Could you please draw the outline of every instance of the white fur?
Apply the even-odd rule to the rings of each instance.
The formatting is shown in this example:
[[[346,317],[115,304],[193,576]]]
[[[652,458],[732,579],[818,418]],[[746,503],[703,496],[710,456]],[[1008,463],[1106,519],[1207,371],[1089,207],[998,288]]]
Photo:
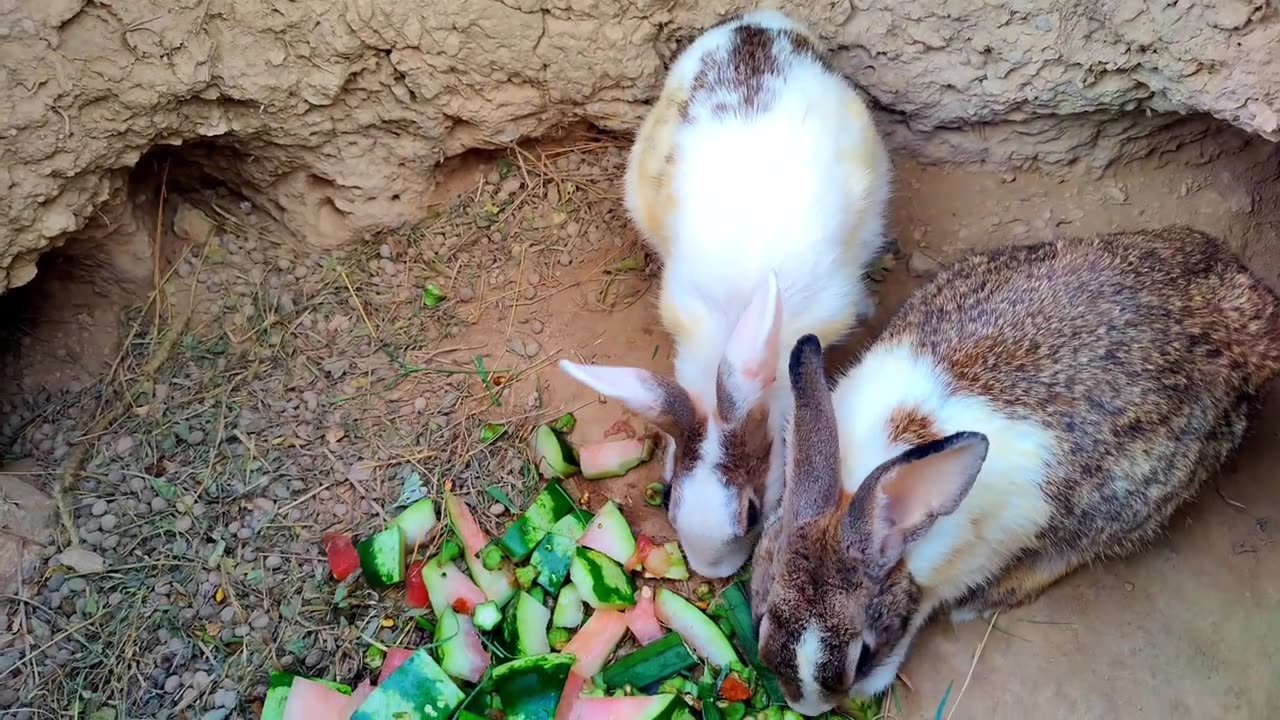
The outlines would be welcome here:
[[[638,135],[626,176],[626,206],[649,244],[663,257],[664,271],[660,301],[662,317],[675,342],[675,377],[705,410],[714,409],[717,371],[739,316],[771,272],[776,273],[782,305],[778,377],[786,378],[787,351],[802,334],[815,333],[832,343],[872,310],[873,304],[861,275],[880,250],[890,186],[890,160],[858,93],[808,55],[785,53],[781,77],[768,77],[765,94],[774,98],[763,112],[746,117],[694,111],[690,123],[675,121],[675,108],[687,96],[706,55],[727,50],[735,28],[743,24],[808,33],[776,10],[761,10],[702,34],[672,64],[659,102]],[[690,499],[671,518],[695,571],[741,565],[755,541],[733,543],[733,514],[740,507],[722,486],[717,494],[709,486],[721,484],[710,457],[703,457],[683,495]],[[791,396],[785,380],[767,389],[774,446],[761,511],[767,517],[780,503],[783,475],[781,452],[782,420],[791,411]],[[673,160],[663,185],[642,170],[668,154]],[[713,427],[705,445],[720,436]]]
[[[820,663],[823,644],[821,629],[816,623],[811,623],[806,628],[796,649],[796,660],[797,674],[803,694],[801,698],[789,703],[794,710],[808,716],[820,715],[831,708],[817,684],[816,669]]]
[[[983,432],[990,443],[986,460],[969,493],[952,514],[939,518],[921,538],[904,548],[905,565],[923,591],[920,611],[888,660],[852,689],[856,695],[870,695],[888,689],[915,633],[936,607],[961,596],[994,576],[1017,553],[1033,545],[1037,533],[1047,524],[1052,510],[1044,491],[1045,476],[1057,451],[1056,435],[1036,422],[1006,415],[984,398],[956,393],[947,375],[934,360],[904,343],[881,343],[874,346],[836,388],[833,397],[839,431],[842,483],[845,491],[857,494],[862,482],[878,466],[909,448],[889,440],[890,420],[896,409],[911,409],[928,416],[940,436],[964,431]]]

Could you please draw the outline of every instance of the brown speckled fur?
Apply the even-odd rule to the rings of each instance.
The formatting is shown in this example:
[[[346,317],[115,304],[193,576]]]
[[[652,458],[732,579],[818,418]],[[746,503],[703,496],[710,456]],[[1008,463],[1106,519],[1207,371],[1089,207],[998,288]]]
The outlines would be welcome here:
[[[1059,578],[1086,563],[1142,549],[1160,534],[1174,510],[1214,476],[1240,443],[1257,400],[1280,371],[1280,300],[1241,265],[1219,240],[1182,226],[999,249],[964,258],[912,296],[891,322],[879,342],[908,342],[949,371],[957,393],[981,396],[1007,415],[1038,422],[1059,438],[1059,451],[1048,471],[1046,495],[1053,513],[1034,543],[989,582],[952,606],[981,613],[1028,603]],[[889,640],[918,613],[919,590],[901,562],[880,581],[863,563],[867,506],[874,478],[865,481],[842,526],[834,519],[842,513],[833,499],[829,519],[810,522],[788,514],[814,483],[831,482],[830,467],[788,466],[782,513],[766,530],[755,557],[754,608],[770,622],[761,637],[761,656],[785,677],[794,670],[794,648],[807,622],[817,619],[841,640],[857,639],[866,626]],[[899,435],[929,441],[935,433],[906,407],[890,425]],[[838,446],[835,426],[795,433],[812,445]],[[796,392],[797,426],[805,422],[800,406],[825,400]],[[892,648],[879,642],[871,664]],[[831,681],[846,669],[822,668]],[[801,440],[795,455],[815,452]]]

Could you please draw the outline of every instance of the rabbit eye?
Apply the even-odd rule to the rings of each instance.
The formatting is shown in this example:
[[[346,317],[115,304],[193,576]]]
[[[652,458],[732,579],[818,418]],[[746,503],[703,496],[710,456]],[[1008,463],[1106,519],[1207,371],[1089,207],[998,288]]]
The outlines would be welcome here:
[[[752,500],[748,500],[745,526],[747,531],[754,529],[760,520],[759,506],[753,498]]]
[[[870,645],[864,642],[861,649],[855,668],[855,676],[860,677],[865,675],[870,668],[871,662],[873,658],[873,654]]]
[[[670,510],[670,505],[672,493],[672,483],[666,483],[663,488],[662,495],[662,508]]]

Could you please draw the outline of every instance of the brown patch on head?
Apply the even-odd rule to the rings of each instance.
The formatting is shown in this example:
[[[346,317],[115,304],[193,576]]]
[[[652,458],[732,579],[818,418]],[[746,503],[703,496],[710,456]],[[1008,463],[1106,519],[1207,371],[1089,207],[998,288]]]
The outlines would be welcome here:
[[[777,31],[754,25],[742,25],[731,29],[731,39],[727,47],[707,53],[691,84],[688,102],[682,109],[681,117],[684,122],[690,122],[695,108],[706,107],[716,118],[733,114],[749,115],[764,111],[772,101],[767,92],[769,80],[782,74],[782,68],[775,50],[775,42],[779,36]]]
[[[653,421],[674,440],[675,461],[674,476],[678,477],[691,471],[696,464],[707,432],[707,416],[691,395],[672,378],[664,376],[657,376],[661,388],[663,400],[658,417]],[[673,501],[679,489],[677,485],[673,490]]]
[[[890,442],[901,445],[912,446],[920,445],[940,439],[941,435],[936,430],[930,417],[915,408],[905,407],[895,409],[889,420],[888,429],[888,435]]]

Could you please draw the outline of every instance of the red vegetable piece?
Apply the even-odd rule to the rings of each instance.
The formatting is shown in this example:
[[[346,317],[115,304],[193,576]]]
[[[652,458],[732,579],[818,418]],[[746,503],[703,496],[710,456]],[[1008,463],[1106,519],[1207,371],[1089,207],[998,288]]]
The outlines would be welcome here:
[[[407,570],[405,584],[405,599],[408,606],[414,608],[426,608],[431,601],[422,575],[423,561],[417,561],[410,564]]]
[[[751,698],[752,692],[749,686],[735,673],[729,673],[721,684],[718,693],[719,697],[724,700],[731,702],[745,702]]]
[[[360,559],[350,536],[344,533],[331,532],[323,534],[321,538],[331,572],[336,580],[343,581],[360,568]]]
[[[650,552],[655,548],[655,544],[647,535],[641,534],[636,539],[636,551],[629,560],[624,564],[624,568],[627,572],[631,572],[642,565]]]
[[[394,647],[390,647],[386,651],[383,663],[378,678],[378,684],[381,685],[386,679],[390,675],[413,654],[414,650]]]

